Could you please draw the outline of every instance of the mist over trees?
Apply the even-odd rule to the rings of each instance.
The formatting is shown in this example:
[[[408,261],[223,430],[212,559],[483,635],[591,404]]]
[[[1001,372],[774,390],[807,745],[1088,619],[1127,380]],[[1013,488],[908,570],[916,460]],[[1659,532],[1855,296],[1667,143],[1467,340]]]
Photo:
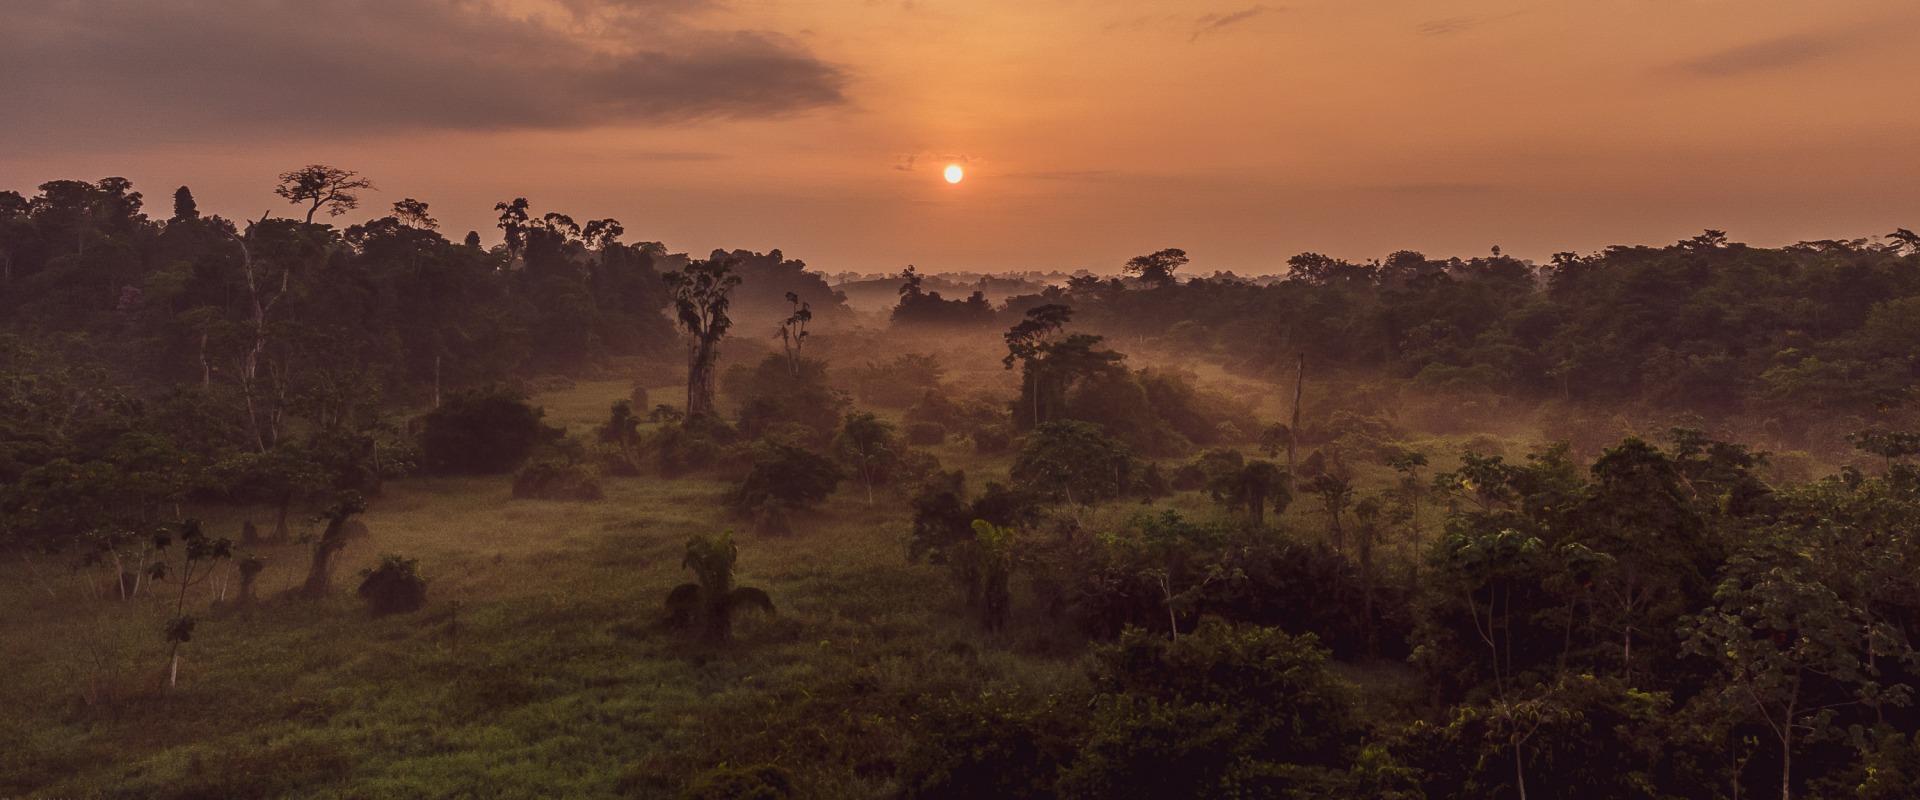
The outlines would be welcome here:
[[[1364,264],[1303,252],[1257,280],[1215,272],[1177,247],[1114,264],[1119,276],[955,281],[904,268],[880,310],[779,250],[675,254],[611,219],[579,221],[517,197],[497,204],[500,245],[444,236],[428,205],[407,197],[340,228],[379,188],[352,170],[312,164],[279,176],[280,216],[227,220],[178,187],[162,220],[127,180],[57,181],[0,196],[0,557],[17,690],[18,717],[0,721],[0,793],[119,791],[142,796],[264,796],[385,786],[426,794],[495,789],[575,796],[1892,798],[1909,796],[1920,769],[1920,570],[1920,419],[1920,235],[1748,247],[1714,230],[1664,247],[1620,246],[1537,265],[1505,255],[1442,259],[1404,250]],[[461,783],[434,760],[450,754],[520,765]],[[362,566],[355,604],[335,578]]]

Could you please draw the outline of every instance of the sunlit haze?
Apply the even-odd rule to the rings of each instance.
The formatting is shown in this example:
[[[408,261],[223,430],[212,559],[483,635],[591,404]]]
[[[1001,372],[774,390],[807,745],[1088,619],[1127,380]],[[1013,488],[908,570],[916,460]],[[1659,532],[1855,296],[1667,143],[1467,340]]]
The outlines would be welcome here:
[[[281,204],[271,193],[276,174],[310,162],[352,168],[377,183],[364,212],[408,196],[427,201],[449,229],[497,241],[492,204],[524,195],[536,211],[621,219],[633,238],[661,241],[675,251],[778,248],[825,271],[1059,269],[1116,272],[1125,258],[1164,247],[1185,248],[1196,271],[1281,272],[1287,255],[1310,250],[1358,261],[1407,247],[1436,255],[1481,255],[1494,246],[1529,259],[1623,243],[1665,244],[1712,227],[1755,245],[1876,234],[1920,220],[1920,105],[1908,100],[1920,63],[1920,6],[1901,0],[1599,0],[1579,3],[1401,0],[1249,2],[926,0],[793,3],[703,0],[328,3],[78,0],[0,6],[0,186],[23,191],[47,180],[126,176],[153,198],[188,183],[208,212],[254,217]],[[933,178],[948,164],[965,164],[965,192]]]

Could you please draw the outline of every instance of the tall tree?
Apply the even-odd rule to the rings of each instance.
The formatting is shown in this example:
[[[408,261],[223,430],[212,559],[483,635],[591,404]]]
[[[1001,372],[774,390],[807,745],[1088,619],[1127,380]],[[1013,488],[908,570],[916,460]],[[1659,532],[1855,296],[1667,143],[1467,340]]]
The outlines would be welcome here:
[[[1040,359],[1052,349],[1054,335],[1073,318],[1073,309],[1067,305],[1049,303],[1028,310],[1025,319],[1013,326],[1004,336],[1009,352],[1003,360],[1004,369],[1012,369],[1017,360],[1022,363],[1027,392],[1032,399],[1033,416],[1030,424],[1037,426],[1044,421],[1040,404]]]
[[[687,418],[717,418],[714,397],[719,343],[733,324],[728,315],[731,291],[741,283],[741,278],[731,272],[732,259],[708,259],[689,262],[681,271],[666,274],[664,278],[671,288],[679,324],[688,335],[688,387]]]
[[[172,220],[179,221],[198,219],[200,215],[197,209],[197,205],[188,187],[180,186],[174,194],[174,209]]]
[[[326,165],[313,164],[279,175],[280,184],[274,192],[294,205],[307,204],[305,222],[311,223],[315,213],[324,207],[330,216],[339,216],[357,207],[359,190],[376,188],[370,180],[358,177],[358,173]]]
[[[1138,275],[1145,282],[1159,286],[1171,285],[1175,282],[1174,271],[1190,262],[1185,250],[1174,248],[1168,248],[1149,254],[1133,257],[1122,267],[1126,273]]]

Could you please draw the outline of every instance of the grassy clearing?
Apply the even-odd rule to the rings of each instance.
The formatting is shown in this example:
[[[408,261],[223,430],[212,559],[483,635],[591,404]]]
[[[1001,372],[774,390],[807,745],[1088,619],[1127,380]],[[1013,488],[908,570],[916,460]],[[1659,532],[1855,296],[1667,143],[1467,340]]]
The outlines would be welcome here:
[[[417,478],[394,482],[363,517],[371,536],[353,541],[338,559],[333,598],[313,603],[284,597],[305,578],[308,548],[300,542],[249,548],[268,560],[255,609],[212,608],[210,584],[194,587],[189,607],[204,620],[185,653],[177,689],[161,689],[166,659],[161,635],[175,587],[159,583],[130,603],[85,598],[97,572],[74,572],[55,559],[0,565],[0,666],[11,678],[0,690],[0,793],[74,797],[284,796],[289,797],[673,797],[704,772],[723,765],[775,764],[791,772],[805,797],[881,797],[892,791],[893,762],[921,732],[918,715],[932,698],[1019,686],[1032,693],[1066,689],[1080,682],[1083,640],[1037,613],[1017,581],[1013,629],[989,638],[973,626],[943,570],[904,562],[908,512],[898,490],[883,491],[871,506],[862,488],[849,482],[819,510],[794,515],[794,536],[765,540],[720,508],[725,485],[708,479],[606,478],[607,500],[586,504],[514,500],[503,477]],[[743,618],[731,647],[710,649],[657,625],[667,591],[692,577],[679,562],[688,535],[740,531],[739,583],[767,589],[779,615]],[[359,575],[385,552],[414,557],[430,581],[428,607],[413,614],[373,620],[351,595]],[[586,433],[630,390],[626,381],[593,381],[537,398],[551,423]],[[928,449],[947,467],[966,470],[975,489],[1004,477],[1008,456],[982,456],[958,438]],[[213,533],[238,539],[243,519],[268,519],[264,509],[197,508]],[[1348,677],[1389,703],[1406,677],[1392,666],[1351,671]],[[1153,506],[1211,519],[1220,509],[1189,492]],[[1319,530],[1318,505],[1303,496],[1284,516],[1295,530]],[[1091,525],[1112,524],[1143,507],[1123,504],[1080,512]],[[1468,441],[1450,437],[1425,441],[1443,470]],[[1368,467],[1364,482],[1383,483],[1388,474]]]
[[[719,508],[724,486],[711,480],[610,479],[605,502],[582,504],[511,500],[507,478],[411,478],[394,483],[363,517],[371,532],[341,554],[332,599],[312,603],[283,597],[304,578],[308,547],[299,543],[248,548],[268,560],[254,609],[211,608],[211,584],[193,587],[189,606],[204,620],[185,650],[178,688],[162,690],[166,651],[160,632],[171,611],[173,586],[155,583],[130,603],[84,598],[89,576],[51,560],[0,567],[4,635],[0,665],[13,679],[0,686],[0,794],[95,797],[273,796],[299,797],[671,797],[703,771],[721,764],[775,763],[789,770],[809,797],[876,797],[888,791],[893,759],[915,735],[915,711],[927,698],[1009,682],[1042,687],[1070,682],[1079,674],[1072,660],[1018,655],[976,633],[938,569],[904,564],[905,503],[891,492],[870,507],[858,487],[847,486],[820,511],[796,515],[794,537],[758,539]],[[739,583],[769,590],[779,615],[742,619],[734,646],[712,650],[656,625],[666,591],[691,577],[679,564],[686,537],[730,527],[742,531]],[[416,557],[431,582],[426,610],[373,620],[351,595],[359,574],[384,552]],[[542,399],[552,421],[576,430],[596,422],[627,385],[600,381]],[[196,509],[215,534],[237,538],[243,518],[266,519],[264,509]],[[976,468],[984,464],[958,445],[945,445],[941,457]]]

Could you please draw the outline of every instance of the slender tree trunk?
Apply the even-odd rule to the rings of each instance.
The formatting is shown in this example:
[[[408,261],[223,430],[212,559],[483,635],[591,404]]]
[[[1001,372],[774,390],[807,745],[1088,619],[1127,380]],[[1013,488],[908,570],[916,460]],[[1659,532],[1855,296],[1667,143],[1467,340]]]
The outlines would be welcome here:
[[[1291,483],[1290,489],[1296,494],[1298,493],[1299,480],[1296,471],[1296,454],[1299,428],[1301,423],[1301,405],[1304,383],[1304,353],[1299,353],[1297,362],[1296,389],[1293,400],[1292,421],[1289,429],[1288,456],[1289,479]]]
[[[1510,724],[1514,725],[1512,741],[1515,762],[1516,780],[1516,787],[1519,800],[1526,800],[1527,796],[1522,749],[1522,741],[1519,733],[1517,720],[1512,717],[1510,706],[1508,710]]]
[[[288,519],[293,501],[293,493],[289,491],[282,491],[276,510],[276,518],[274,534],[274,541],[284,543],[290,538],[290,531],[288,525]]]
[[[203,331],[199,343],[199,357],[203,370],[203,389],[210,388],[211,380],[211,363],[207,353],[207,347],[210,333]]]

